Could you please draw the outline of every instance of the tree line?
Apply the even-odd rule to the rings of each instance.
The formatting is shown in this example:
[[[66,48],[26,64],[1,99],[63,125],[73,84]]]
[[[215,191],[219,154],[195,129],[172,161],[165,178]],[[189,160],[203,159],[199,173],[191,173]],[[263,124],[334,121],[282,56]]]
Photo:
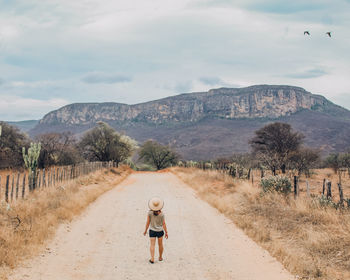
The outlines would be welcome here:
[[[84,133],[79,140],[71,132],[41,134],[32,139],[18,129],[1,121],[2,133],[0,137],[0,168],[17,167],[24,166],[22,148],[28,149],[33,141],[40,144],[41,148],[37,164],[39,169],[54,165],[73,165],[85,161],[112,161],[118,164],[126,160],[133,166],[131,158],[138,150],[138,159],[158,170],[172,165],[176,165],[181,158],[172,148],[152,140],[147,141],[140,146],[135,140],[116,131],[106,123],[100,122],[93,128]],[[336,171],[341,168],[346,168],[350,171],[350,151],[342,153],[334,153],[322,160],[320,150],[308,147],[304,145],[305,136],[301,133],[293,130],[290,124],[278,122],[267,124],[256,132],[249,142],[251,149],[251,153],[243,154],[234,154],[230,157],[216,159],[216,163],[233,163],[246,168],[257,168],[263,170],[270,170],[274,174],[279,171],[283,173],[292,169],[297,171],[300,176],[303,172],[308,176],[310,168],[321,167],[331,167]]]
[[[47,133],[39,135],[32,139],[18,129],[4,122],[0,122],[0,128],[2,131],[0,138],[0,168],[13,168],[24,167],[25,163],[25,150],[33,148],[33,142],[40,144],[36,165],[39,168],[43,168],[56,165],[72,165],[87,161],[100,161],[105,162],[112,161],[118,164],[129,159],[138,149],[139,159],[145,163],[150,164],[159,170],[177,163],[179,156],[169,146],[163,145],[151,140],[147,141],[139,147],[137,141],[126,135],[119,133],[107,124],[101,121],[93,128],[84,133],[79,140],[70,132],[59,133],[55,132]]]
[[[270,170],[274,176],[277,172],[286,173],[286,170],[295,170],[299,175],[303,174],[310,176],[310,169],[328,167],[332,168],[336,171],[342,168],[346,168],[350,175],[350,150],[346,152],[330,154],[326,157],[322,159],[322,151],[319,149],[307,147],[304,142],[306,137],[301,133],[294,130],[289,123],[274,122],[266,125],[255,132],[253,137],[248,141],[251,148],[251,152],[234,154],[228,157],[222,157],[214,160],[215,165],[226,166],[234,164],[239,167],[244,168],[248,170],[252,168],[260,169],[263,175],[265,170]]]

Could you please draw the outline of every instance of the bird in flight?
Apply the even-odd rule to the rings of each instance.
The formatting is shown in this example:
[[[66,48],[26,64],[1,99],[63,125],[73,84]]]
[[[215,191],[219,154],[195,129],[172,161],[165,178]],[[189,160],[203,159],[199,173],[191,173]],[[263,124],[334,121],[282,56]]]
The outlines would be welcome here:
[[[304,31],[304,35],[310,35],[310,32],[308,31]]]
[[[326,32],[326,36],[327,34],[330,38],[331,36],[331,32]]]

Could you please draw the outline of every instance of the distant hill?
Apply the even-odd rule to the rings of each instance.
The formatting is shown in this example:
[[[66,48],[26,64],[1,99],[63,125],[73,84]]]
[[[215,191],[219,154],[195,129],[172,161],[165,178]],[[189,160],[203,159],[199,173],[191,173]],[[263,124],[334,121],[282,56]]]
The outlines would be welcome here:
[[[27,132],[34,128],[39,122],[39,120],[27,120],[25,121],[21,121],[13,122],[15,121],[6,122],[9,124],[13,126],[15,126],[21,130],[21,131],[26,132]]]
[[[313,94],[298,87],[279,85],[259,85],[243,88],[226,88],[214,89],[204,92],[182,94],[144,103],[132,105],[117,103],[78,103],[65,106],[49,113],[30,131],[31,136],[51,131],[71,131],[76,134],[80,134],[92,127],[100,120],[108,123],[119,131],[123,132],[141,142],[150,139],[154,139],[165,144],[171,144],[185,159],[209,159],[224,156],[228,156],[234,152],[249,152],[248,142],[256,130],[270,122],[279,121],[290,123],[293,127],[306,135],[306,144],[313,147],[319,147],[326,153],[344,150],[350,146],[350,111],[332,103],[323,96]]]

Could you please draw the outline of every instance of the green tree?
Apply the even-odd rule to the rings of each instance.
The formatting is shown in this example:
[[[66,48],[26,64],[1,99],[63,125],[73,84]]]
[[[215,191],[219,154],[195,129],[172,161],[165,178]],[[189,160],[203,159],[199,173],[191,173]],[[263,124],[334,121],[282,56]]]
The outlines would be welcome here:
[[[145,162],[153,165],[159,170],[176,164],[178,160],[178,156],[170,147],[163,145],[160,144],[155,141],[149,140],[142,145],[139,151],[139,158]]]
[[[82,138],[78,145],[80,148],[85,158],[91,161],[113,161],[118,164],[123,161],[130,157],[133,151],[134,147],[129,138],[123,137],[107,124],[103,122],[99,122],[97,126],[85,133]]]
[[[284,123],[276,122],[267,125],[260,129],[255,132],[255,136],[250,140],[250,144],[254,152],[259,158],[262,163],[267,166],[275,173],[277,169],[281,169],[284,174],[288,163],[289,156],[292,152],[297,151],[301,145],[304,138],[303,134],[293,131],[291,125]]]
[[[29,140],[27,136],[19,131],[19,129],[8,124],[4,122],[0,122],[1,129],[0,146],[0,168],[16,167],[23,166],[22,147],[27,147],[29,144]]]

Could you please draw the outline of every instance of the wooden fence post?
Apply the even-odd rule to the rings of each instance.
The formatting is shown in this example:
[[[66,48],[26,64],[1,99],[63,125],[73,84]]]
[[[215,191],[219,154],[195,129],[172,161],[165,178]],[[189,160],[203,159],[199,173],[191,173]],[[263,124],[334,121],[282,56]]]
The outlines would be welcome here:
[[[310,189],[308,180],[306,180],[306,186],[307,192],[307,196],[310,197]]]
[[[56,178],[56,168],[53,168],[52,182],[52,186],[55,186]]]
[[[322,195],[326,194],[325,193],[326,184],[326,180],[324,177],[323,182]]]
[[[7,175],[6,178],[5,193],[5,200],[8,204],[9,200],[9,185],[10,175]]]
[[[24,172],[23,179],[22,194],[22,200],[24,198],[25,192],[25,185],[26,179],[26,175]]]
[[[299,194],[299,190],[298,177],[296,176],[294,176],[294,197],[296,198]]]
[[[54,186],[53,185],[53,172],[54,172],[52,168],[50,168],[50,187]]]
[[[15,182],[14,181],[14,176],[12,173],[12,178],[11,193],[11,203],[13,201],[14,187]]]
[[[331,187],[331,182],[327,182],[327,198],[330,198],[328,197],[332,198]]]
[[[40,169],[37,173],[37,179],[38,177],[37,183],[37,187],[40,188],[41,186],[41,172]]]
[[[338,183],[339,194],[340,198],[340,204],[343,205],[344,198],[343,193],[343,191],[341,183]]]
[[[17,176],[16,191],[16,201],[18,198],[19,186],[20,174],[19,172]]]
[[[45,175],[46,177],[45,167],[43,170],[43,177],[42,182],[43,182],[42,186],[45,187],[46,187],[46,180]]]
[[[35,174],[33,170],[31,172],[31,191],[33,191],[34,190],[36,186],[35,185]]]

